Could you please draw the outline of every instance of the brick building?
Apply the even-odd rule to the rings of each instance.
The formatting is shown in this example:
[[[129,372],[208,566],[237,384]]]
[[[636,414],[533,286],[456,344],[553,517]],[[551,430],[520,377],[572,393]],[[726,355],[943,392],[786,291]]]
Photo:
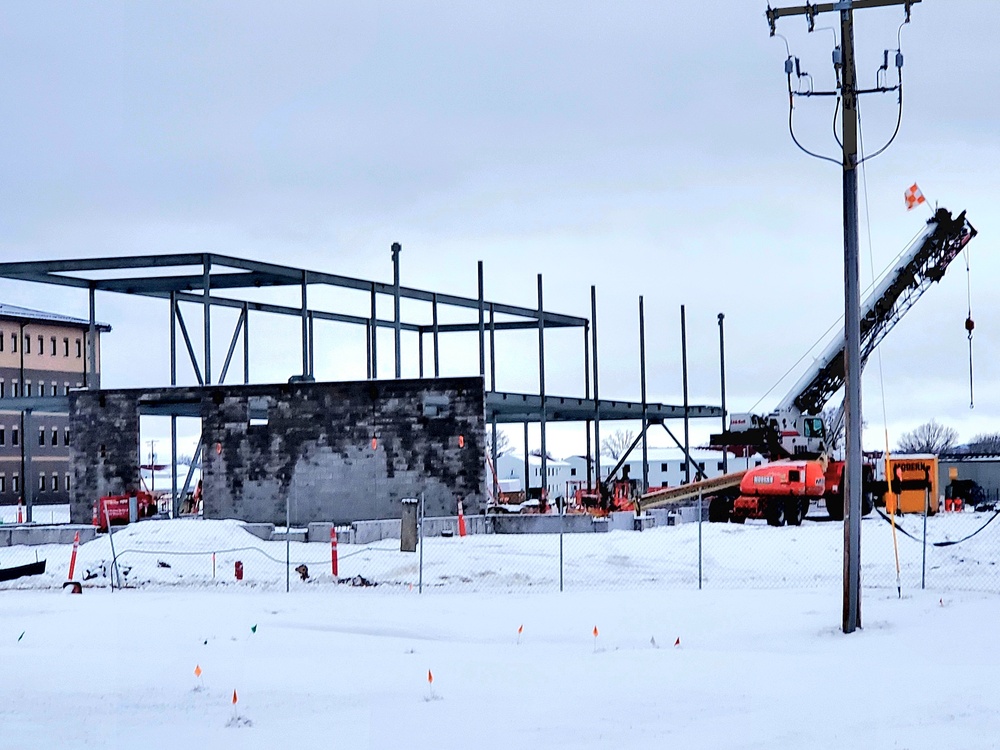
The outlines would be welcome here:
[[[23,409],[3,408],[11,399],[65,397],[71,389],[89,386],[88,359],[89,321],[0,303],[0,504],[16,504],[25,492],[25,452],[28,451],[34,504],[68,503],[70,478],[69,459],[70,434],[65,406],[59,412],[51,407],[34,407],[27,422]],[[98,323],[96,330],[95,386],[99,386],[100,360],[100,333],[110,331],[110,326]]]

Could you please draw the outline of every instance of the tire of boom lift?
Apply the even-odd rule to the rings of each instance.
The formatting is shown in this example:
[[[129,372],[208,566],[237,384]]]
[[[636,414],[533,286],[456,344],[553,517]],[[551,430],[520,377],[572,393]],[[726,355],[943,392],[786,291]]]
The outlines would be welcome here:
[[[787,524],[791,526],[797,526],[801,525],[802,518],[801,513],[800,498],[787,498],[784,502],[784,513]]]
[[[710,501],[709,508],[709,521],[715,523],[724,523],[731,520],[731,503],[727,498],[721,497],[715,497]]]
[[[765,508],[765,514],[768,525],[778,527],[784,525],[785,521],[785,504],[783,498],[774,498],[767,500]]]

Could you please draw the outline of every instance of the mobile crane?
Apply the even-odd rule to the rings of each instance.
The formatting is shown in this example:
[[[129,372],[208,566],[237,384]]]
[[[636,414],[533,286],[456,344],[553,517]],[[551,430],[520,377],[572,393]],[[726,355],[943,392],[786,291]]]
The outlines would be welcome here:
[[[728,431],[710,437],[713,445],[741,445],[754,447],[771,463],[707,481],[648,493],[639,500],[642,510],[685,501],[700,494],[709,501],[709,520],[742,522],[749,518],[766,518],[770,525],[800,524],[812,500],[822,498],[832,519],[841,521],[844,516],[843,461],[830,459],[831,438],[840,432],[845,414],[842,403],[827,426],[819,415],[825,405],[845,383],[843,329],[771,413],[763,417],[751,414],[731,414]],[[861,368],[875,348],[933,283],[940,281],[950,263],[977,233],[963,212],[954,218],[948,210],[938,207],[922,233],[904,250],[896,267],[884,276],[861,305]],[[872,465],[865,465],[863,475],[864,513],[871,512],[873,492],[878,489]]]

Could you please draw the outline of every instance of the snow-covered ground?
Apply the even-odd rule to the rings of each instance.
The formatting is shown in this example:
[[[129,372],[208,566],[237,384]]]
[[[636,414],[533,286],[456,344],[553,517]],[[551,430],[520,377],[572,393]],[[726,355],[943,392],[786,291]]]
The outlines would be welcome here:
[[[867,592],[863,606],[865,629],[847,637],[839,632],[840,606],[837,588],[801,590],[690,590],[522,594],[444,593],[385,596],[377,589],[316,587],[287,594],[231,588],[217,590],[87,591],[79,597],[47,590],[0,592],[0,748],[314,748],[668,748],[996,748],[1000,725],[996,702],[1000,655],[990,646],[993,625],[1000,616],[1000,598],[986,594],[963,594]]]
[[[876,517],[864,521],[864,630],[847,637],[839,632],[842,526],[826,522],[776,530],[761,524],[702,526],[704,590],[698,591],[698,525],[563,537],[565,592],[559,593],[558,536],[478,536],[425,539],[423,594],[419,594],[419,554],[399,552],[398,540],[339,547],[340,585],[332,581],[328,544],[289,545],[291,564],[308,563],[308,581],[293,573],[285,594],[285,543],[259,541],[234,521],[177,520],[139,523],[80,546],[76,578],[88,577],[82,596],[61,592],[71,554],[69,545],[0,548],[0,568],[45,558],[47,574],[0,584],[0,749],[65,747],[140,748],[212,747],[621,748],[994,748],[1000,744],[1000,714],[995,710],[1000,657],[989,645],[1000,610],[995,564],[1000,529],[992,525],[963,545],[928,550],[928,590],[920,591],[921,545],[901,536],[902,598],[897,598],[890,527]],[[930,518],[930,539],[956,539],[980,527],[990,516],[969,513]],[[126,590],[110,591],[111,541],[125,574]],[[380,584],[374,588],[350,586],[355,575]],[[244,581],[233,580],[236,560],[244,563]],[[919,518],[902,523],[919,535]]]

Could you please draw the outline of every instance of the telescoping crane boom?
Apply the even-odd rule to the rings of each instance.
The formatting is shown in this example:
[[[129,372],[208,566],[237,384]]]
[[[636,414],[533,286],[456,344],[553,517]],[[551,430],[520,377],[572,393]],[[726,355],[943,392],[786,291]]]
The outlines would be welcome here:
[[[771,525],[800,524],[812,500],[822,497],[832,518],[843,518],[842,461],[829,461],[831,437],[838,435],[843,419],[843,406],[827,426],[819,413],[845,382],[844,356],[845,340],[843,328],[772,412],[764,417],[751,414],[732,414],[728,431],[710,437],[713,445],[742,445],[756,450],[773,462],[732,475],[732,482],[712,480],[712,489],[700,488],[709,502],[710,521],[742,521],[749,517],[765,517]],[[861,305],[861,363],[863,367],[871,353],[933,283],[940,281],[949,265],[977,233],[963,212],[954,218],[945,208],[938,208],[924,230],[902,253],[896,266],[884,276]],[[698,482],[687,486],[651,492],[641,499],[641,508],[650,508],[681,501],[698,494]],[[872,503],[866,498],[866,513]]]

